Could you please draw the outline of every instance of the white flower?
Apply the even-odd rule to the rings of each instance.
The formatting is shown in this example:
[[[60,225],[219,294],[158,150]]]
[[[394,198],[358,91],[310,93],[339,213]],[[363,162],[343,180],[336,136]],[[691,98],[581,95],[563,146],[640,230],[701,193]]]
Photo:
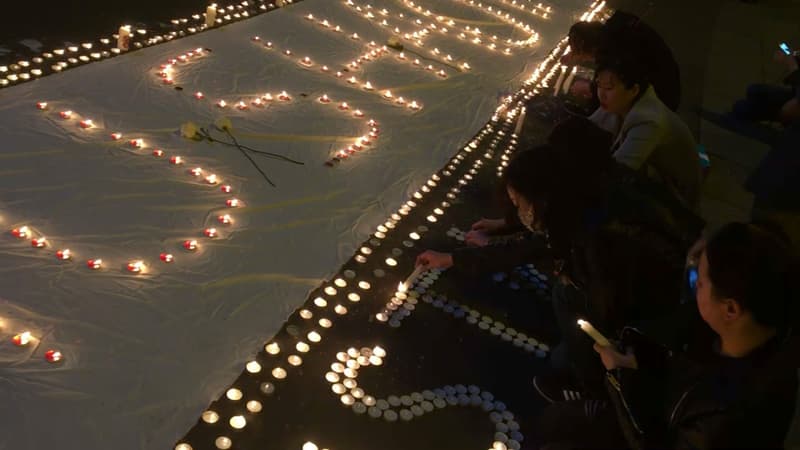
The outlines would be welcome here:
[[[215,121],[215,125],[218,129],[223,130],[227,130],[229,131],[233,129],[232,124],[229,118],[223,116],[219,118]]]
[[[188,139],[193,139],[197,138],[198,129],[197,125],[192,122],[187,122],[182,124],[180,128],[181,136]]]

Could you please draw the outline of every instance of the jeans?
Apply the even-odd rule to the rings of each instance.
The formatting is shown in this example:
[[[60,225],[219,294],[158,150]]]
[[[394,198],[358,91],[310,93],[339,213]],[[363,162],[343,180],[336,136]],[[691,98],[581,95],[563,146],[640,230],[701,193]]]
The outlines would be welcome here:
[[[753,84],[748,87],[745,99],[739,100],[734,104],[732,112],[733,116],[741,120],[754,121],[772,121],[777,119],[782,107],[790,100],[796,96],[793,89],[787,87],[762,84]]]

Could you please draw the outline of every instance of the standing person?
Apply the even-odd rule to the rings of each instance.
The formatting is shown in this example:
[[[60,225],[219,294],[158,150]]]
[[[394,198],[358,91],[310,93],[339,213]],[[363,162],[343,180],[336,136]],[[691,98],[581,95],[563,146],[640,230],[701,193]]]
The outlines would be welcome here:
[[[652,84],[658,97],[673,111],[677,110],[680,102],[681,92],[680,70],[671,50],[657,32],[635,15],[617,10],[605,23],[595,22],[578,22],[571,27],[568,36],[571,52],[563,59],[563,63],[592,66],[606,54],[629,54],[640,65],[646,77]]]
[[[610,446],[620,448],[781,448],[793,415],[797,390],[798,349],[793,330],[797,323],[798,296],[795,281],[797,274],[797,256],[787,244],[760,227],[739,223],[725,225],[708,240],[700,256],[695,309],[708,331],[708,339],[688,340],[692,353],[674,353],[653,343],[636,330],[625,329],[620,346],[594,346],[608,372],[608,385],[613,407],[588,409],[585,402],[564,402],[547,407],[541,418],[540,434],[546,442],[560,442],[555,447],[606,448]]]
[[[600,107],[589,119],[613,134],[614,140],[611,150],[615,160],[635,170],[641,170],[653,179],[663,183],[690,208],[695,208],[699,197],[701,184],[701,166],[694,139],[688,128],[678,115],[671,111],[660,101],[640,66],[627,55],[614,55],[600,61],[595,75]]]

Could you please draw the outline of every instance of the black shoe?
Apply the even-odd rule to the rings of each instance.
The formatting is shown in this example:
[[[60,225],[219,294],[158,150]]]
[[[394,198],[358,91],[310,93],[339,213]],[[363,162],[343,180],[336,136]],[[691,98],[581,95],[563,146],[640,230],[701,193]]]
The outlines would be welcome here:
[[[585,390],[583,390],[570,369],[562,369],[560,370],[555,370],[533,377],[533,383],[534,387],[541,397],[549,403],[568,401],[582,400],[586,398]]]

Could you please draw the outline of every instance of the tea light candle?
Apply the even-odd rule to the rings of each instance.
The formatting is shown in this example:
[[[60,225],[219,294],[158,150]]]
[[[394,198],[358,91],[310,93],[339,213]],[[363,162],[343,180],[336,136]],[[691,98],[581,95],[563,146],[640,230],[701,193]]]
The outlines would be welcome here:
[[[287,101],[291,100],[291,98],[286,91],[280,91],[282,92],[278,95],[278,99],[282,101]]]
[[[216,423],[219,419],[219,414],[214,411],[208,410],[204,412],[203,412],[201,416],[203,421],[207,423],[212,424]]]
[[[334,307],[334,311],[339,315],[343,315],[347,314],[348,311],[347,308],[342,305],[338,305],[338,304]]]
[[[592,324],[587,321],[578,319],[577,323],[582,330],[595,340],[598,345],[605,347],[610,347],[611,345],[607,338],[594,328]]]
[[[335,296],[337,293],[337,291],[334,287],[330,286],[329,286],[324,289],[325,294],[329,295],[330,296]]]
[[[220,100],[215,104],[220,108],[225,108],[227,106],[227,102],[223,101],[225,100]]]
[[[47,241],[45,237],[38,237],[40,238],[35,238],[31,240],[31,245],[34,247],[38,248],[42,248],[46,246],[47,245]]]
[[[348,110],[349,108],[349,104],[348,106],[347,102],[341,102],[338,108],[341,110]]]
[[[154,149],[152,153],[153,156],[156,157],[162,157],[164,154],[163,150],[158,149]]]
[[[277,342],[273,342],[268,344],[265,346],[265,351],[271,355],[276,355],[280,353],[280,347],[278,343]]]
[[[159,259],[166,263],[170,263],[174,261],[174,258],[172,254],[166,253],[161,253],[159,257],[161,258]]]
[[[69,119],[72,117],[73,113],[72,111],[68,110],[66,111],[61,111],[59,114],[62,119]]]
[[[204,230],[205,237],[206,236],[210,238],[214,238],[217,237],[217,232],[216,228],[208,228]]]
[[[236,401],[240,400],[243,396],[242,392],[239,389],[235,388],[231,388],[226,391],[226,396],[229,400]]]
[[[15,335],[12,339],[12,342],[17,346],[24,346],[28,344],[32,339],[32,334],[28,331]]]
[[[97,270],[101,268],[102,266],[102,259],[91,259],[87,261],[87,267],[93,270]]]
[[[312,331],[307,334],[307,339],[313,343],[319,343],[322,339],[321,335],[317,332],[316,331]]]
[[[228,450],[232,446],[232,442],[231,439],[225,436],[219,436],[215,441],[215,445],[218,449],[223,450]]]
[[[253,374],[258,373],[261,371],[261,365],[256,361],[251,361],[246,364],[246,371]]]
[[[239,101],[236,105],[236,108],[239,110],[246,110],[248,109],[248,105],[243,101]]]
[[[286,378],[287,374],[286,370],[282,368],[278,367],[277,367],[272,370],[272,374],[274,378],[278,379],[282,379]]]
[[[203,93],[198,91],[194,95],[195,98],[199,100],[204,98],[204,94]]]
[[[323,94],[323,96],[322,96],[318,99],[320,103],[330,103],[331,100],[330,99],[327,95],[328,94]]]
[[[59,250],[56,252],[56,256],[58,259],[65,260],[69,260],[71,257],[71,251],[68,249],[62,249],[64,250]]]
[[[226,214],[218,216],[218,221],[223,224],[228,225],[232,223],[232,219],[230,215],[229,214]]]
[[[249,412],[253,413],[257,413],[261,411],[262,409],[262,404],[258,401],[254,400],[252,400],[247,402],[246,407]]]
[[[52,349],[45,352],[45,358],[48,362],[52,363],[56,363],[62,361],[63,357],[62,353],[60,351],[54,350],[53,351]]]
[[[145,266],[143,262],[144,261],[132,261],[127,264],[127,270],[133,273],[140,273],[144,270]]]
[[[238,207],[240,206],[240,202],[238,199],[234,198],[233,199],[229,199],[226,201],[226,205],[229,207]]]
[[[196,240],[188,240],[184,241],[183,246],[186,250],[193,251],[197,250],[198,245]]]
[[[169,164],[178,165],[183,163],[183,160],[181,156],[171,156],[169,162],[171,163]]]
[[[232,191],[232,187],[229,185],[225,185],[221,186],[221,191],[224,193],[229,193]]]
[[[364,114],[361,110],[357,109],[356,108],[353,115],[356,117],[363,117],[364,115]]]
[[[80,127],[84,129],[89,129],[94,127],[93,121],[90,119],[87,119],[80,121]]]
[[[295,347],[296,347],[296,350],[302,353],[306,353],[310,350],[310,346],[307,343],[303,342],[298,342]]]

